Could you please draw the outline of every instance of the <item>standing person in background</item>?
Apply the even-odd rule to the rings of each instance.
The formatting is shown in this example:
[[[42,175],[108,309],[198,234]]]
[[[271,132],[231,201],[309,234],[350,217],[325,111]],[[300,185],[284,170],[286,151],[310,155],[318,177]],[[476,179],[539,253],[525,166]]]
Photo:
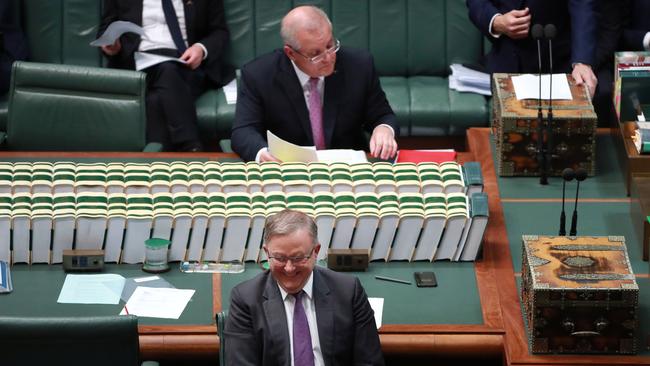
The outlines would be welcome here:
[[[2,0],[0,3],[0,95],[7,93],[9,89],[11,70],[13,62],[17,60],[26,60],[29,54],[26,40],[18,22],[16,9],[14,9],[14,1],[10,0]]]
[[[554,24],[557,30],[553,43],[553,73],[571,73],[578,84],[585,84],[593,97],[596,88],[597,79],[592,68],[595,56],[596,30],[594,0],[466,0],[470,19],[491,42],[492,46],[486,60],[486,69],[492,73],[538,73],[537,43],[529,34],[533,24]],[[542,72],[548,72],[548,45],[542,48]]]
[[[269,259],[270,269],[247,281],[241,283],[232,289],[229,313],[224,332],[227,341],[225,347],[226,365],[247,366],[259,365],[280,366],[384,365],[380,343],[373,312],[365,292],[358,278],[316,266],[316,258],[321,247],[317,240],[317,228],[314,220],[300,211],[284,210],[267,219],[264,232],[264,249]]]
[[[122,35],[113,45],[101,47],[108,59],[110,68],[135,69],[134,53],[138,51],[176,57],[186,61],[186,65],[176,62],[163,62],[145,69],[147,76],[147,142],[161,142],[165,148],[180,151],[197,152],[203,149],[199,136],[195,103],[196,98],[209,87],[217,87],[225,84],[234,77],[234,72],[223,65],[224,52],[229,40],[229,33],[225,20],[222,0],[104,0],[102,21],[98,33],[102,34],[108,25],[117,20],[129,21],[143,27],[145,33],[144,37],[129,33]]]

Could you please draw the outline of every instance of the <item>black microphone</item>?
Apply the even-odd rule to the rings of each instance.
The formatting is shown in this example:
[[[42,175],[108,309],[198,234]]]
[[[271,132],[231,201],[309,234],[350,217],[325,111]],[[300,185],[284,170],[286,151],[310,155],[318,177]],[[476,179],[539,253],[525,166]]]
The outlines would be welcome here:
[[[543,26],[539,24],[534,24],[531,29],[531,35],[533,39],[537,41],[538,69],[538,88],[539,92],[538,99],[537,133],[537,157],[540,174],[540,184],[546,185],[548,183],[544,169],[546,164],[545,157],[543,139],[543,120],[542,107],[541,84],[541,74],[542,70],[541,57],[541,39],[543,38],[544,34]]]
[[[582,168],[578,168],[575,172],[575,178],[577,182],[576,195],[573,214],[572,219],[570,231],[569,236],[577,236],[577,207],[580,182],[583,181],[587,178],[587,171]]]
[[[553,125],[552,96],[553,61],[552,46],[552,40],[556,35],[556,27],[552,24],[547,24],[544,28],[544,37],[548,40],[549,52],[549,94],[548,107],[546,131],[547,131],[546,150],[547,157],[545,158],[547,166],[545,168],[546,171],[550,171],[552,157],[550,152],[554,150],[553,141],[553,135],[552,131]]]
[[[570,168],[565,168],[562,173],[563,180],[562,201],[562,209],[560,217],[560,221],[559,236],[566,236],[566,230],[565,225],[566,227],[565,206],[565,194],[566,182],[572,181],[575,177],[575,171]]]

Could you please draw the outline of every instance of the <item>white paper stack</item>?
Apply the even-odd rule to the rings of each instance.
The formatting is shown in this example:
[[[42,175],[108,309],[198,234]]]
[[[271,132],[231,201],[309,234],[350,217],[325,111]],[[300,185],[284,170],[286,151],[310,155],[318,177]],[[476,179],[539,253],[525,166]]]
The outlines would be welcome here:
[[[150,171],[150,192],[154,195],[158,193],[169,193],[171,189],[171,168],[168,163],[160,162],[155,162],[151,164]]]
[[[207,232],[209,212],[209,203],[208,196],[204,191],[192,193],[192,222],[187,251],[185,255],[185,260],[190,261],[197,261],[201,260]]]
[[[204,169],[205,189],[208,194],[215,192],[222,192],[221,171],[221,165],[217,162],[213,161],[209,161],[204,163]]]
[[[0,194],[4,193],[8,194],[12,194],[13,170],[13,164],[5,162],[0,162]]]
[[[222,190],[225,194],[234,193],[242,193],[248,191],[247,183],[246,168],[244,164],[238,163],[222,163]]]
[[[53,211],[53,198],[51,193],[35,193],[32,195],[31,216],[32,240],[32,252],[31,263],[50,263],[50,255]]]
[[[182,261],[185,259],[186,249],[188,244],[193,218],[192,194],[189,192],[177,192],[172,195],[174,204],[174,215],[173,230],[171,238],[171,242],[168,253],[168,261]]]
[[[152,226],[153,210],[153,200],[151,194],[132,194],[126,196],[126,206],[127,210],[126,221],[126,228],[122,250],[121,262],[129,264],[144,262],[145,257],[145,247],[144,243],[150,236]]]
[[[11,221],[12,199],[11,194],[7,193],[0,193],[0,261],[4,261],[10,264],[11,258],[10,248],[11,238]]]
[[[463,175],[461,168],[459,164],[455,162],[446,162],[439,165],[445,194],[456,193],[464,193],[465,189],[465,185]]]
[[[205,243],[205,247],[203,251],[202,260],[205,261],[218,261],[220,254],[225,224],[226,212],[225,195],[221,192],[215,191],[208,194],[208,216],[209,214]]]
[[[127,207],[127,202],[126,195],[120,192],[108,193],[108,213],[106,239],[104,248],[105,252],[105,262],[119,262],[121,255],[122,245],[124,237],[124,232],[126,227]]]
[[[53,228],[52,251],[52,263],[61,263],[63,250],[73,248],[76,207],[76,197],[74,193],[68,192],[64,193],[55,193],[53,196]]]
[[[357,223],[353,238],[352,238],[350,247],[354,249],[370,249],[374,240],[379,222],[379,197],[373,192],[366,192],[364,193],[357,193],[355,197]]]
[[[398,193],[416,193],[420,192],[421,186],[418,174],[416,165],[413,163],[399,163],[394,165],[393,170]]]
[[[356,212],[355,197],[353,193],[349,191],[334,193],[334,198],[336,214],[336,218],[335,227],[331,241],[330,246],[331,249],[345,249],[349,248],[356,223]]]
[[[284,163],[281,167],[283,185],[285,193],[302,192],[306,193],[310,192],[309,172],[306,163]]]
[[[125,182],[124,171],[124,164],[120,163],[108,163],[106,169],[107,173],[106,182],[106,190],[108,194],[115,193],[124,193]]]
[[[274,162],[265,162],[260,165],[261,176],[263,184],[262,190],[266,193],[271,192],[283,191],[283,184],[282,179],[281,164]]]
[[[200,192],[204,192],[205,190],[204,168],[203,163],[199,162],[190,162],[187,164],[188,168],[188,180],[189,192],[193,193]]]
[[[318,241],[321,245],[321,249],[318,255],[318,259],[323,261],[327,256],[327,252],[330,246],[336,220],[336,210],[334,200],[334,195],[328,191],[319,191],[314,193],[314,218],[318,231]]]
[[[436,193],[442,193],[444,190],[442,179],[438,163],[426,162],[424,163],[419,163],[417,166],[419,176],[421,183],[421,191],[423,194]]]
[[[106,192],[107,178],[107,168],[105,164],[99,163],[95,164],[77,164],[75,174],[75,192],[79,193],[82,192]]]
[[[398,197],[396,193],[392,192],[384,192],[379,194],[379,200],[380,220],[371,253],[371,260],[388,260],[389,251],[396,233],[400,214]]]
[[[75,249],[102,249],[105,234],[107,226],[108,208],[108,198],[107,193],[103,192],[88,192],[78,193],[76,199],[76,228]]]
[[[261,168],[258,163],[252,162],[246,163],[247,185],[247,189],[249,193],[262,192],[262,187]]]
[[[52,193],[53,181],[53,173],[54,167],[52,163],[46,162],[37,162],[33,163],[32,174],[32,182],[31,193]]]
[[[331,163],[330,166],[330,173],[332,188],[332,193],[347,192],[351,192],[353,188],[351,174],[349,165],[345,163]]]
[[[189,169],[186,163],[177,161],[170,164],[170,189],[172,193],[185,192],[189,192]]]
[[[260,191],[251,193],[251,221],[250,230],[246,247],[246,251],[244,261],[249,261],[256,262],[258,261],[261,248],[264,225],[266,218],[266,194]]]
[[[365,162],[367,163],[359,163],[350,165],[350,171],[352,179],[353,185],[353,189],[355,193],[370,192],[374,193],[376,188],[375,183],[374,174],[372,164]]]
[[[13,244],[12,263],[29,263],[30,257],[30,233],[31,199],[31,194],[27,192],[20,192],[18,193],[14,193],[12,201],[12,210],[11,214],[12,226],[12,240]]]
[[[396,192],[397,190],[394,173],[393,172],[393,165],[389,163],[383,162],[373,164],[373,169],[376,188],[376,193],[391,192]]]
[[[314,193],[326,191],[329,192],[331,191],[331,181],[330,179],[329,164],[315,162],[308,165],[309,175],[311,188],[311,192]]]
[[[226,228],[222,245],[220,260],[226,262],[239,261],[243,261],[249,231],[251,222],[251,198],[248,193],[236,192],[226,194]]]

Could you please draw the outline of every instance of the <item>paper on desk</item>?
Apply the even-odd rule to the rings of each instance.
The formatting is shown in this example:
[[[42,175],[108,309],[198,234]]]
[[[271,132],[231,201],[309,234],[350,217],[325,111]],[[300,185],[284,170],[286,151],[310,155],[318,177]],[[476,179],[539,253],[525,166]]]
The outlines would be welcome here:
[[[178,62],[183,64],[187,64],[187,62],[178,58],[167,56],[154,54],[143,52],[135,52],[134,57],[136,66],[136,70],[142,70],[160,63],[169,61]]]
[[[114,274],[76,275],[72,274],[68,274],[66,278],[57,301],[59,303],[99,304],[118,304],[120,300],[120,296],[126,279],[120,275]]]
[[[360,150],[344,149],[329,149],[327,150],[317,150],[316,153],[317,157],[317,161],[322,162],[329,163],[340,162],[344,162],[349,164],[362,163],[368,162],[365,152]]]
[[[111,23],[100,37],[90,43],[91,46],[99,47],[108,45],[112,45],[122,34],[127,33],[135,33],[144,36],[144,32],[143,28],[134,23],[126,21],[116,21]]]
[[[517,100],[528,99],[538,99],[539,93],[539,78],[537,75],[529,74],[522,74],[524,75],[511,76]],[[566,75],[567,74],[553,74],[552,83],[552,100],[572,100],[572,96]],[[541,77],[541,92],[542,98],[548,100],[549,96],[549,85],[550,81],[549,74],[543,74]]]
[[[384,298],[375,298],[369,297],[371,298],[368,298],[370,304],[374,312],[375,321],[378,329],[380,328],[382,324],[383,308],[384,302]]]
[[[188,289],[156,288],[144,287],[138,286],[135,290],[123,309],[120,315],[124,315],[131,314],[144,317],[148,317],[174,319],[178,319],[182,313],[196,290]]]
[[[222,87],[223,92],[224,92],[227,104],[236,104],[237,98],[237,80],[235,77],[232,81]]]
[[[317,161],[316,149],[315,146],[309,146],[305,147],[294,144],[284,140],[274,134],[269,130],[267,130],[268,149],[271,154],[283,162],[305,162],[305,163]]]

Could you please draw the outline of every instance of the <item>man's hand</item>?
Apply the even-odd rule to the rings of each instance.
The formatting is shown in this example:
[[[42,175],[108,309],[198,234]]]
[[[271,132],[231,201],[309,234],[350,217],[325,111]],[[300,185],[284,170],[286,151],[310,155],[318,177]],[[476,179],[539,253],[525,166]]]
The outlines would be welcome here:
[[[513,10],[505,14],[496,16],[492,24],[492,33],[499,34],[503,34],[512,39],[521,39],[527,37],[530,28],[531,16],[528,8],[521,10]]]
[[[591,97],[593,98],[597,84],[597,78],[593,72],[591,66],[584,64],[580,63],[576,63],[573,67],[572,75],[577,85],[585,84],[589,92]]]
[[[120,42],[119,38],[115,40],[114,44],[111,45],[101,46],[102,51],[107,55],[109,56],[113,56],[119,53],[121,49],[121,42]]]
[[[195,44],[188,48],[180,57],[180,59],[186,61],[188,66],[193,70],[200,66],[204,55],[203,50],[200,46]]]
[[[397,144],[394,137],[393,132],[389,127],[385,126],[377,126],[374,130],[370,140],[369,146],[371,155],[376,158],[378,157],[384,160],[394,157],[397,151]]]
[[[281,161],[271,154],[268,150],[269,149],[263,149],[265,150],[261,152],[259,157],[259,161],[260,163],[265,162],[276,162],[280,163],[283,161]]]

